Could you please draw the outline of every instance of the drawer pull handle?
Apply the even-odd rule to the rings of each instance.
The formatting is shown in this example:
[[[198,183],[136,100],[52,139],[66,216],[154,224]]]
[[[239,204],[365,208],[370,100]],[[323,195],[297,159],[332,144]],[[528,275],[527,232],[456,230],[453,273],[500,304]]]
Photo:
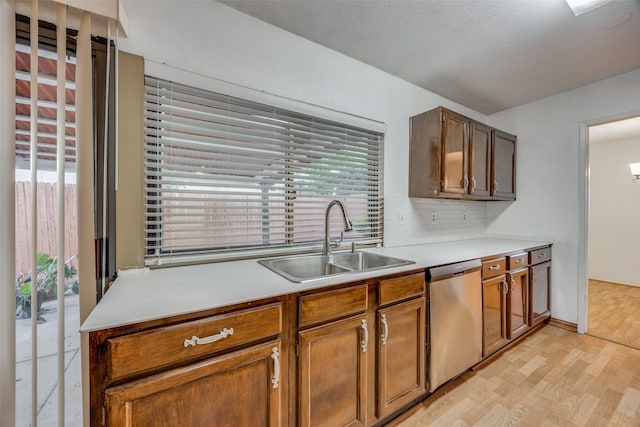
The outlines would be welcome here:
[[[545,254],[544,253],[540,253],[539,255],[538,253],[538,258],[545,258]]]
[[[491,271],[498,270],[500,267],[500,265],[492,265],[491,267],[490,265],[488,269]]]
[[[234,333],[234,328],[227,329],[229,328],[223,328],[219,333],[205,338],[201,338],[194,336],[190,339],[185,339],[184,343],[184,347],[200,345],[212,343],[220,340],[226,338]]]
[[[381,322],[384,328],[384,332],[381,336],[381,345],[385,345],[388,338],[388,332],[389,334],[387,318],[385,314],[384,313],[381,317]]]
[[[274,373],[272,377],[272,388],[276,389],[279,385],[280,373],[280,369],[279,352],[277,347],[273,347],[271,357],[273,359],[274,363]]]
[[[363,353],[366,352],[369,337],[368,334],[367,324],[366,320],[362,320],[361,323],[361,327],[363,331],[364,334],[363,339],[361,342],[361,350]]]
[[[525,261],[522,259],[515,259],[515,263],[522,263]]]

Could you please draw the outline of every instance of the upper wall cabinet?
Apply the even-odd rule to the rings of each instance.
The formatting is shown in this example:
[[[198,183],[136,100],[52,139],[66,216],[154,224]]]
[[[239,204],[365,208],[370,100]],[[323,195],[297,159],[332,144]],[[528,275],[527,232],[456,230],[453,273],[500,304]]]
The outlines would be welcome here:
[[[516,158],[516,137],[498,130],[493,130],[492,169],[491,175],[492,179],[492,187],[491,196],[496,199],[507,200],[515,200],[516,188],[515,170]]]
[[[410,118],[410,134],[409,197],[427,197],[484,200],[515,200],[515,147],[516,137],[490,127],[447,109],[443,106]]]

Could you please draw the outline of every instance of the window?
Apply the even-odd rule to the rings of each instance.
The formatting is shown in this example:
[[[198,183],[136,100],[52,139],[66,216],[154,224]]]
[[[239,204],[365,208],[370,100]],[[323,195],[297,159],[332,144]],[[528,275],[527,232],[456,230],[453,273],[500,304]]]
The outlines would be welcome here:
[[[372,243],[382,242],[383,220],[382,134],[160,79],[145,76],[145,206],[146,264],[151,265],[219,257],[238,257],[267,253],[298,251],[320,246],[323,238],[325,208],[332,199],[344,201],[355,230],[345,234],[344,239]],[[338,238],[342,221],[331,219],[333,239]]]

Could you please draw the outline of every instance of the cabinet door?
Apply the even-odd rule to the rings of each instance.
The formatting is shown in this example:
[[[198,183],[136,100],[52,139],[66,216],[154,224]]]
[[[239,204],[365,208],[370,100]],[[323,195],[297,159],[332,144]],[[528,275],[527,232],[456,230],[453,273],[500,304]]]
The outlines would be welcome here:
[[[508,287],[505,274],[491,279],[483,281],[483,292],[482,296],[483,302],[483,356],[485,357],[491,354],[503,346],[508,342],[508,335],[506,317],[506,296],[508,291]]]
[[[530,289],[531,300],[530,304],[531,318],[530,322],[532,326],[541,322],[550,316],[550,294],[551,272],[551,262],[546,262],[531,267],[531,291]]]
[[[280,341],[274,341],[209,359],[180,368],[107,389],[105,393],[107,426],[183,426],[187,427],[208,426],[281,426],[281,395],[280,360],[282,359]]]
[[[527,330],[529,326],[528,307],[528,289],[529,278],[528,269],[525,268],[508,274],[507,279],[509,285],[508,304],[508,320],[509,334],[508,338],[512,339],[518,336]]]
[[[504,199],[515,199],[516,185],[516,172],[515,168],[516,154],[516,137],[495,129],[493,133],[492,176],[493,181],[491,195],[494,197]]]
[[[469,167],[470,175],[469,194],[479,196],[490,196],[491,176],[491,127],[475,122],[471,122],[470,127],[470,135],[469,144],[470,162]]]
[[[378,418],[382,418],[405,405],[426,392],[425,373],[425,313],[426,307],[424,298],[419,298],[378,310],[378,385],[377,414]]]
[[[467,194],[469,183],[467,164],[468,166],[468,119],[456,113],[447,110],[443,110],[442,145],[442,165],[441,188],[442,192],[453,194]]]
[[[366,425],[367,391],[366,358],[369,333],[365,315],[360,315],[299,332],[299,425],[307,427],[324,425],[329,426],[355,426]]]

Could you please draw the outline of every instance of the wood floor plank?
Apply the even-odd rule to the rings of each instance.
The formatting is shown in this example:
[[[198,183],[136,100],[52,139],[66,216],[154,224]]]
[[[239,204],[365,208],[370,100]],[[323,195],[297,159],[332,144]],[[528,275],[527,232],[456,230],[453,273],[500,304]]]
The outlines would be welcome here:
[[[521,427],[560,426],[598,427],[603,426],[627,426],[640,427],[640,350],[552,326],[546,326],[538,332],[479,370],[466,373],[456,382],[457,386],[426,400],[414,414],[397,425],[401,427],[446,426],[517,426]]]
[[[599,402],[598,398],[590,393],[587,392],[582,395],[578,405],[577,410],[571,418],[571,422],[578,426],[582,427],[587,425],[593,413]]]
[[[612,283],[590,279],[588,293],[588,334],[610,340],[640,349],[640,287]]]

